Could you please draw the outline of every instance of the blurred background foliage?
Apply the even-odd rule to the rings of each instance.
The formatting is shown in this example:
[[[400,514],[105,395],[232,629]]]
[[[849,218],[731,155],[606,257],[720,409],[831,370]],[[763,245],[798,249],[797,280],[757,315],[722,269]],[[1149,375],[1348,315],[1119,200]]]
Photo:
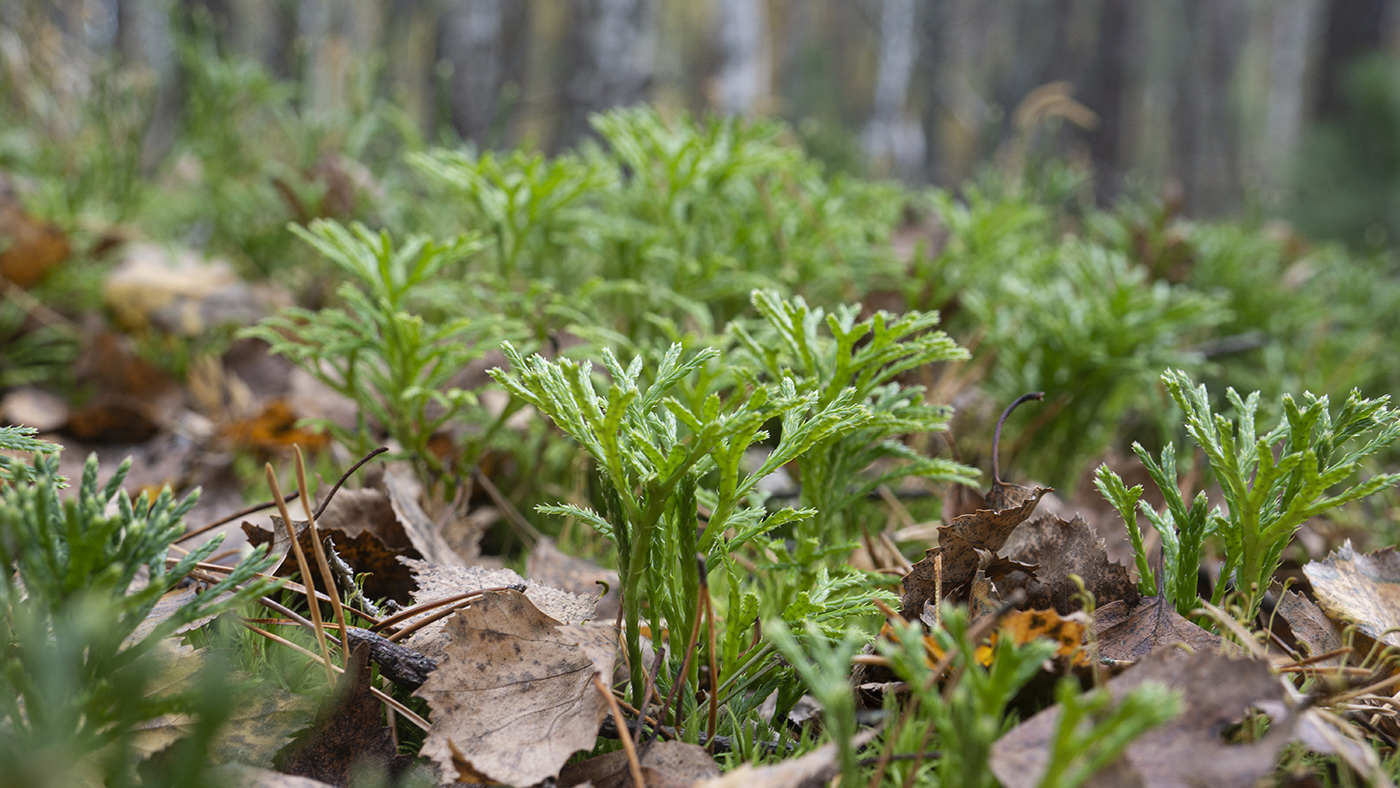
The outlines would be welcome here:
[[[987,453],[987,413],[1028,390],[1047,390],[1046,405],[1012,417],[1028,473],[1064,486],[1105,449],[1134,438],[1154,447],[1169,439],[1170,405],[1155,381],[1165,366],[1187,368],[1217,391],[1226,384],[1249,390],[1383,393],[1397,390],[1394,232],[1400,231],[1400,77],[1392,44],[1400,24],[1391,0],[1104,2],[1093,0],[869,0],[862,2],[607,0],[398,0],[11,0],[0,6],[0,171],[14,178],[26,209],[66,232],[76,255],[32,291],[73,316],[95,305],[112,240],[151,237],[227,258],[247,280],[271,280],[309,313],[346,306],[343,270],[285,228],[325,218],[389,231],[392,238],[477,236],[479,243],[410,293],[424,330],[451,337],[465,304],[482,335],[589,358],[604,346],[656,360],[672,342],[724,345],[729,322],[752,317],[749,291],[764,287],[826,309],[861,301],[869,311],[941,310],[944,328],[973,354],[970,361],[911,373],[933,398],[970,414],[952,432],[959,460],[976,465]],[[488,343],[469,352],[477,376],[451,380],[423,369],[449,403],[400,380],[425,408],[422,423],[441,426],[439,407],[471,416],[458,430],[506,441],[490,408],[468,401],[493,362]],[[59,385],[72,337],[16,325],[0,356],[4,381]],[[511,444],[522,483],[537,464],[575,468],[544,433]],[[489,457],[491,445],[459,436],[465,458]],[[400,424],[401,444],[426,446],[430,437]]]

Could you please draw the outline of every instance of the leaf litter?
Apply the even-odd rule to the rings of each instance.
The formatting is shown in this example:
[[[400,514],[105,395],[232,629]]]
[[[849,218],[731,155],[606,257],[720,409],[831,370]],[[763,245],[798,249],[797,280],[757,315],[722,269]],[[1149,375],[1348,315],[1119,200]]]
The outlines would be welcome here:
[[[556,775],[574,752],[592,749],[609,706],[593,684],[596,675],[610,687],[617,637],[610,628],[565,625],[540,611],[523,592],[512,590],[489,592],[471,606],[457,612],[447,621],[444,659],[415,695],[428,701],[435,721],[421,752],[436,762],[448,780],[499,782],[512,785],[531,785]]]

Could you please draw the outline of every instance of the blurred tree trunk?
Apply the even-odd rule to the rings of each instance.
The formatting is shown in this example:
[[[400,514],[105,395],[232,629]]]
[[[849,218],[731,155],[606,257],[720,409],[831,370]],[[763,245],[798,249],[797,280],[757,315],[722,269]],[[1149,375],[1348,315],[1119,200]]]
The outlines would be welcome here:
[[[413,119],[428,138],[435,139],[440,126],[437,114],[437,98],[440,26],[446,14],[435,0],[391,0],[392,6],[382,35],[386,61],[384,65],[384,81],[387,94],[396,106]]]
[[[566,95],[565,119],[552,148],[563,148],[590,134],[589,115],[613,107],[630,105],[647,100],[654,74],[657,32],[655,0],[577,0],[569,4],[572,16],[568,46],[570,57],[564,58],[566,71],[562,77]]]
[[[924,162],[926,144],[923,127],[907,113],[909,90],[918,51],[917,7],[915,0],[884,0],[881,8],[879,42],[879,59],[874,96],[872,117],[865,132],[865,145],[872,169],[879,174],[895,174],[909,182],[925,181]]]
[[[717,77],[717,94],[715,102],[723,113],[749,116],[755,114],[768,99],[772,77],[772,68],[766,3],[761,0],[719,0],[718,17],[718,40],[720,52],[720,65]]]
[[[446,9],[442,20],[439,49],[443,58],[452,65],[449,94],[451,122],[459,134],[485,148],[505,145],[510,137],[510,121],[524,75],[526,46],[525,35],[529,28],[529,4],[518,0],[455,0]]]
[[[1188,45],[1180,49],[1174,87],[1176,100],[1173,117],[1176,169],[1184,185],[1190,209],[1196,215],[1217,215],[1238,210],[1242,203],[1239,148],[1240,122],[1232,95],[1238,64],[1248,32],[1247,0],[1184,0],[1181,8],[1182,26]]]
[[[282,80],[295,77],[295,58],[296,16],[292,5],[261,0],[227,0],[229,19],[225,37],[232,51],[261,63]]]
[[[356,88],[368,83],[361,81],[372,64],[365,55],[375,51],[380,43],[377,33],[383,28],[381,4],[373,0],[299,0],[297,25],[304,48],[304,63],[302,75],[304,106],[315,113],[336,113],[348,110],[356,100],[368,97],[357,94]]]
[[[1097,128],[1086,131],[1085,136],[1094,171],[1096,197],[1105,203],[1116,197],[1123,188],[1125,171],[1128,167],[1123,139],[1125,132],[1124,95],[1134,74],[1133,62],[1137,53],[1129,3],[1111,0],[1101,4],[1098,12],[1096,42],[1078,85],[1077,97],[1099,116]]]
[[[1268,82],[1265,103],[1261,150],[1257,153],[1261,183],[1266,199],[1274,203],[1281,199],[1286,188],[1290,169],[1302,138],[1306,114],[1308,90],[1308,65],[1316,55],[1323,9],[1320,0],[1279,0],[1274,7],[1269,32]]]
[[[1323,50],[1319,67],[1319,92],[1316,115],[1319,120],[1335,119],[1345,114],[1347,108],[1342,86],[1348,64],[1355,58],[1381,50],[1384,40],[1385,23],[1393,5],[1389,0],[1331,0],[1328,8]]]

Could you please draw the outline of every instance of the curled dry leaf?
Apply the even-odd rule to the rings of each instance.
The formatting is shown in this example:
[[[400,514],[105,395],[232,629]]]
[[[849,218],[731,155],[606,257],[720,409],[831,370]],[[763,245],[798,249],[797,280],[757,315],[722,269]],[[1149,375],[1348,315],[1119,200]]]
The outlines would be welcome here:
[[[699,781],[718,777],[720,773],[718,765],[705,749],[697,745],[675,741],[656,742],[639,754],[643,781],[648,788],[689,788]],[[561,771],[557,783],[560,788],[570,788],[584,784],[591,784],[593,788],[627,788],[632,785],[626,751],[618,750],[571,764]]]
[[[390,504],[387,494],[374,488],[338,491],[318,521],[318,530],[333,541],[336,553],[357,573],[369,573],[364,588],[369,598],[389,598],[401,603],[408,602],[416,585],[409,568],[399,561],[399,557],[416,558],[420,557]],[[290,545],[279,517],[273,516],[273,530],[245,523],[243,529],[253,547],[271,541],[273,555],[285,556]],[[296,527],[301,546],[309,555],[312,548],[306,522],[298,522]],[[290,566],[278,572],[284,574],[296,569]]]
[[[1019,587],[1026,589],[1028,606],[1038,608],[1052,607],[1062,614],[1069,614],[1081,607],[1079,586],[1070,578],[1071,574],[1079,576],[1099,606],[1122,599],[1130,607],[1138,603],[1140,596],[1125,567],[1108,559],[1105,543],[1080,516],[1067,521],[1053,515],[1045,515],[1028,522],[1012,534],[1002,553],[1014,561],[1037,566],[1033,576],[1017,573],[1007,578],[1003,592]]]
[[[428,700],[432,725],[421,752],[438,764],[447,780],[498,782],[513,785],[532,785],[555,775],[575,751],[591,749],[609,707],[593,683],[596,674],[610,684],[617,634],[608,627],[567,626],[543,613],[522,593],[509,590],[486,594],[479,602],[454,614],[447,625],[448,642],[445,659],[415,695]]]
[[[1186,658],[1175,658],[1165,652],[1152,655],[1106,684],[1115,699],[1122,699],[1130,690],[1150,681],[1181,691],[1183,710],[1175,719],[1145,733],[1130,744],[1117,763],[1084,784],[1098,788],[1136,783],[1147,788],[1184,788],[1207,785],[1216,788],[1247,788],[1273,769],[1279,750],[1294,737],[1296,718],[1284,705],[1285,689],[1266,663],[1200,651]],[[1029,788],[1038,784],[1047,764],[1050,744],[1056,730],[1060,709],[1056,706],[1034,715],[993,745],[991,765],[994,773],[1008,788]],[[1233,744],[1222,739],[1222,733],[1255,707],[1276,711],[1267,733],[1257,742]]]
[[[280,771],[336,785],[348,785],[357,768],[373,764],[395,779],[409,766],[410,756],[398,754],[392,733],[384,723],[381,702],[370,693],[369,646],[362,644],[352,650],[346,672],[340,677],[332,700],[317,713],[311,727],[278,755],[274,762]]]
[[[1284,591],[1276,596],[1278,600],[1274,610],[1277,616],[1285,622],[1303,656],[1312,656],[1333,651],[1346,645],[1343,628],[1327,617],[1319,606],[1303,595],[1294,591]],[[1337,657],[1318,664],[1334,666],[1341,664],[1341,658]]]
[[[1322,561],[1312,561],[1302,568],[1311,583],[1320,608],[1332,619],[1354,623],[1360,632],[1389,646],[1400,646],[1400,561],[1400,554],[1392,547],[1367,554],[1356,554],[1349,540]]]
[[[1131,610],[1121,600],[1095,610],[1095,621],[1098,632],[1098,652],[1101,657],[1118,661],[1129,661],[1141,659],[1162,648],[1174,649],[1179,643],[1198,651],[1214,651],[1222,646],[1221,638],[1188,621],[1160,596],[1143,599],[1139,605]]]
[[[905,579],[901,611],[907,618],[916,618],[922,611],[925,602],[946,599],[961,601],[966,600],[967,588],[979,570],[978,549],[995,553],[1003,547],[1011,533],[1029,517],[1048,488],[1028,488],[1015,484],[995,483],[987,496],[988,504],[994,507],[957,517],[950,523],[939,528],[939,545],[928,550],[925,558],[914,565]],[[937,562],[940,557],[942,586],[938,586]]]
[[[409,481],[386,467],[383,476],[383,484],[391,505],[411,544],[426,561],[443,566],[466,566],[466,561],[447,544],[437,526],[422,508]]]

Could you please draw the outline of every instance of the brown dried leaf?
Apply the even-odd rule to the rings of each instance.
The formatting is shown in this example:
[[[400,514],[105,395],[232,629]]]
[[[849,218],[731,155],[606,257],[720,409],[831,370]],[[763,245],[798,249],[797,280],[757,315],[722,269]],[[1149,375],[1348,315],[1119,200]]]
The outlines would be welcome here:
[[[539,582],[586,598],[596,596],[595,614],[598,619],[604,621],[614,621],[620,607],[619,593],[620,587],[619,574],[614,570],[608,570],[592,562],[570,556],[558,550],[552,539],[546,537],[537,542],[527,560],[527,573],[530,578]],[[605,584],[608,590],[603,593]]]
[[[541,612],[558,621],[569,624],[583,623],[594,618],[593,600],[556,589],[535,581],[527,581],[512,570],[480,567],[444,567],[417,560],[401,559],[412,572],[418,587],[413,596],[415,604],[488,588],[524,587],[524,593]],[[446,653],[445,621],[439,621],[426,626],[411,637],[406,645],[434,660],[440,660]]]
[[[447,626],[449,642],[445,659],[415,695],[425,698],[432,709],[432,726],[421,752],[438,763],[446,779],[486,779],[513,785],[532,785],[555,775],[575,751],[591,749],[609,706],[593,684],[595,674],[608,681],[612,675],[616,636],[610,628],[566,626],[541,612],[524,594],[509,590],[486,594],[481,601],[452,615]]]
[[[987,496],[989,506],[995,507],[959,517],[939,528],[939,545],[928,550],[925,558],[914,565],[905,577],[901,611],[908,619],[918,617],[926,601],[948,599],[961,602],[966,599],[967,586],[973,580],[979,565],[977,550],[982,549],[995,553],[1003,547],[1012,531],[1029,517],[1048,488],[1028,488],[1018,485],[996,483]],[[937,587],[935,563],[938,556],[942,556],[942,587]]]
[[[1354,623],[1362,634],[1391,646],[1400,646],[1400,632],[1395,631],[1400,625],[1400,555],[1393,546],[1368,554],[1357,554],[1349,541],[1322,561],[1312,561],[1302,568],[1311,583],[1320,608],[1332,619]]]
[[[466,561],[445,542],[437,526],[421,507],[410,483],[386,467],[383,476],[383,483],[392,507],[410,542],[422,557],[431,563],[443,566],[466,566]]]
[[[821,788],[839,771],[838,754],[836,744],[826,744],[803,756],[760,767],[754,767],[746,763],[721,776],[695,783],[692,788]],[[858,748],[862,747],[878,734],[878,729],[870,729],[857,734],[851,743]]]
[[[80,383],[92,386],[98,393],[82,406],[69,413],[67,430],[80,440],[114,442],[144,442],[174,422],[183,405],[184,393],[180,386],[164,371],[137,355],[129,340],[111,332],[104,332],[93,339],[75,362],[75,373]]]
[[[416,585],[409,570],[398,558],[420,558],[383,490],[367,489],[338,491],[318,521],[318,530],[333,541],[336,552],[356,573],[369,573],[364,589],[370,598],[390,598],[401,603],[408,602]],[[252,546],[271,542],[273,554],[284,556],[289,544],[279,517],[272,516],[274,528],[270,530],[245,523],[244,530]],[[298,539],[309,556],[312,548],[305,521],[297,524]],[[281,575],[295,571],[294,565],[279,569]]]
[[[1222,643],[1221,638],[1184,619],[1161,595],[1145,599],[1125,617],[1119,617],[1126,606],[1120,608],[1116,603],[1096,611],[1096,622],[1098,629],[1099,656],[1119,661],[1139,660],[1162,648],[1182,643],[1199,651],[1215,651]]]
[[[132,332],[153,328],[166,333],[191,337],[198,336],[217,326],[232,324],[245,325],[254,323],[266,315],[270,303],[287,300],[279,294],[261,292],[241,281],[227,261],[206,258],[195,250],[154,243],[129,243],[123,248],[122,257],[103,282],[103,296],[117,323]]]
[[[1286,591],[1279,595],[1275,611],[1286,623],[1304,656],[1311,656],[1328,652],[1343,647],[1345,643],[1343,628],[1327,617],[1320,607],[1302,594],[1292,591]],[[1325,665],[1341,665],[1341,657],[1319,663]]]
[[[242,700],[230,719],[221,729],[210,748],[210,760],[215,764],[238,761],[258,766],[270,766],[273,755],[287,745],[295,731],[305,726],[311,717],[310,705],[304,697],[276,689],[267,683],[260,683]],[[150,688],[152,693],[172,693],[187,690],[197,681],[242,682],[248,677],[240,673],[221,673],[214,678],[210,675],[202,652],[165,640],[159,646],[165,663],[158,682]],[[196,720],[184,714],[167,714],[142,724],[137,729],[134,744],[139,751],[148,756],[157,755],[160,750],[195,731]]]
[[[1003,554],[1016,561],[1037,566],[1034,575],[1014,575],[1007,580],[1003,592],[1019,587],[1026,589],[1028,606],[1036,608],[1052,607],[1066,615],[1081,607],[1078,597],[1079,587],[1069,577],[1072,573],[1082,578],[1086,590],[1093,594],[1096,602],[1100,605],[1122,600],[1131,607],[1139,602],[1140,595],[1123,565],[1109,562],[1104,542],[1082,518],[1076,516],[1068,522],[1052,514],[1037,518],[1017,529],[1007,541]]]
[[[705,749],[697,745],[675,741],[656,742],[639,755],[643,780],[648,788],[689,788],[698,781],[718,777],[720,773],[718,765]],[[589,783],[595,788],[629,788],[632,783],[626,751],[619,750],[568,765],[560,773],[557,783],[560,788],[566,788]]]
[[[1294,735],[1296,716],[1284,711],[1285,688],[1264,662],[1230,658],[1203,650],[1185,658],[1175,658],[1169,653],[1153,654],[1106,685],[1116,700],[1145,682],[1156,682],[1181,691],[1184,711],[1173,720],[1149,731],[1130,744],[1117,765],[1091,778],[1086,785],[1100,787],[1139,783],[1146,788],[1186,788],[1190,786],[1212,786],[1216,788],[1246,788],[1273,769],[1279,751]],[[993,746],[991,770],[1009,788],[1029,788],[1037,784],[1045,769],[1059,714],[1058,705],[1039,713],[1011,731]],[[1226,743],[1221,732],[1241,719],[1251,708],[1264,708],[1277,713],[1267,733],[1259,742],[1240,744]]]
[[[0,278],[6,279],[21,287],[28,287],[36,283],[47,271],[61,263],[69,256],[71,249],[66,236],[59,228],[37,221],[25,212],[13,184],[8,177],[0,175]]]
[[[277,399],[268,403],[254,416],[226,424],[221,430],[222,435],[238,447],[246,447],[265,452],[286,452],[299,445],[307,452],[317,452],[329,444],[329,434],[324,431],[299,425],[300,416],[294,412],[285,400]]]
[[[333,699],[318,712],[311,728],[278,755],[275,762],[279,771],[336,785],[347,785],[356,769],[367,764],[374,764],[396,779],[410,764],[410,756],[398,754],[391,730],[385,725],[381,702],[370,693],[369,646],[362,644],[352,651],[346,672],[339,680]]]
[[[160,598],[147,616],[126,639],[124,643],[133,644],[147,637],[161,624],[186,605],[196,600],[201,590],[194,586],[169,590]],[[199,628],[213,620],[216,616],[205,616],[182,625],[170,634],[175,635],[182,634]],[[226,592],[219,599],[226,599],[231,596],[231,592]]]

